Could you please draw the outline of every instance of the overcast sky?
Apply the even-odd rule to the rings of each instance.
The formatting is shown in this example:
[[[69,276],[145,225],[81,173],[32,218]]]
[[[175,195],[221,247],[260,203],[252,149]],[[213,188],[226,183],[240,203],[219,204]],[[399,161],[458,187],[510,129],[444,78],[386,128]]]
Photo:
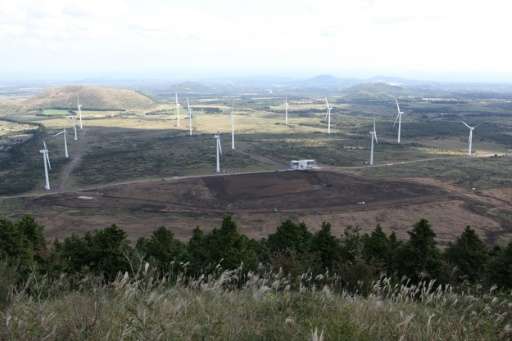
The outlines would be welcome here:
[[[353,76],[362,77],[381,74],[431,79],[457,77],[472,79],[512,81],[511,1],[491,0],[277,0],[79,0],[0,0],[0,75],[27,77],[35,75],[81,77],[106,75],[203,77],[225,75],[251,76],[259,74],[297,76],[327,73],[348,77]]]

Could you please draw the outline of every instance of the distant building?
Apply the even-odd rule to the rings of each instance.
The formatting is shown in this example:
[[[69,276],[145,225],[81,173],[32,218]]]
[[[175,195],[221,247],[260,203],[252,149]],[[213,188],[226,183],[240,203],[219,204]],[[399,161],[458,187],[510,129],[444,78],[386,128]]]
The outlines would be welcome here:
[[[317,164],[315,160],[311,160],[304,159],[306,160],[294,160],[290,161],[290,169],[296,170],[300,170],[313,169],[318,168]]]

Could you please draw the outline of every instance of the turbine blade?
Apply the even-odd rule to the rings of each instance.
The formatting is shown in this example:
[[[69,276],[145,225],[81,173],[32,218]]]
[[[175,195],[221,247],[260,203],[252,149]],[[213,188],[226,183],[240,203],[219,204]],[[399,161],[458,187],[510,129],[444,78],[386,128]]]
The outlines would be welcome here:
[[[399,115],[401,114],[396,114],[393,124],[393,126],[394,128],[399,119]]]
[[[399,103],[397,98],[395,98],[395,101],[397,108],[398,113],[402,112],[400,110]]]
[[[373,126],[373,134],[376,142],[378,143],[377,133],[376,132],[376,124],[374,119]]]
[[[462,121],[461,121],[467,128],[471,129],[472,127],[467,124],[466,122]]]
[[[46,162],[47,162],[48,168],[49,170],[53,170],[52,169],[49,157],[48,151],[47,150],[44,154]]]

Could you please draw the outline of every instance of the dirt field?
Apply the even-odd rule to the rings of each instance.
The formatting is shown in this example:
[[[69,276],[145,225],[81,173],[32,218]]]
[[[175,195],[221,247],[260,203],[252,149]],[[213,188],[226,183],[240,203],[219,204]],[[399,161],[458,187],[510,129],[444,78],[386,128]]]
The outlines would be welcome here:
[[[46,227],[49,238],[61,238],[75,232],[79,233],[115,224],[126,230],[132,239],[145,235],[160,226],[165,226],[173,230],[178,237],[187,238],[196,226],[208,230],[218,226],[224,214],[229,213],[233,214],[242,231],[250,236],[260,238],[273,231],[280,222],[287,218],[306,222],[311,229],[318,229],[322,221],[330,221],[336,234],[340,234],[348,225],[357,226],[364,230],[371,230],[379,223],[387,230],[394,230],[402,237],[406,237],[406,232],[420,218],[430,219],[441,242],[449,241],[461,233],[466,225],[471,225],[484,237],[491,241],[496,241],[511,230],[510,221],[502,212],[512,212],[512,207],[501,200],[501,206],[496,206],[496,201],[501,199],[487,196],[490,194],[468,193],[440,182],[428,181],[424,179],[409,179],[405,181],[394,181],[371,179],[336,172],[316,171],[301,172],[295,171],[275,172],[160,180],[121,185],[106,186],[93,190],[8,199],[1,200],[1,209],[4,213],[9,212],[11,216],[30,212]]]

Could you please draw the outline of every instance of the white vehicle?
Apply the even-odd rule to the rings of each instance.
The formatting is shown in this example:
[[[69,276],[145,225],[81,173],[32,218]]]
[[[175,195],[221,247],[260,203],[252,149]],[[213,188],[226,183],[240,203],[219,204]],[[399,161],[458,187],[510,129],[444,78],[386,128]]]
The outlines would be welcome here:
[[[297,170],[301,170],[314,169],[318,168],[317,164],[315,160],[307,159],[303,159],[305,160],[294,160],[290,161],[290,169]]]

